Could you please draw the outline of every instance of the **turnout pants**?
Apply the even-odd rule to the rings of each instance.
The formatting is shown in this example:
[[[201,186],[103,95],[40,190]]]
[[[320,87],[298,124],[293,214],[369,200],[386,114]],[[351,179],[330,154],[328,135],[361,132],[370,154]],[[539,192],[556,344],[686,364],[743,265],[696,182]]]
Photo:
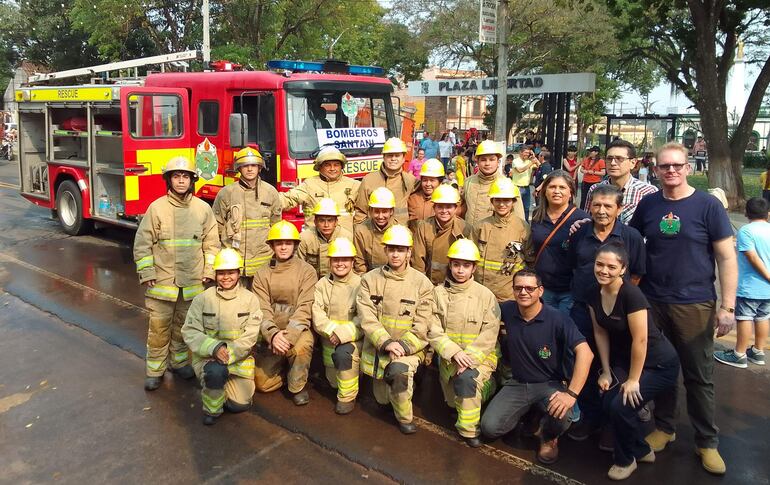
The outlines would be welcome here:
[[[554,392],[564,390],[562,383],[557,381],[552,381],[541,383],[522,383],[512,379],[507,381],[489,404],[481,420],[481,430],[484,436],[494,439],[504,435],[513,430],[519,421],[533,406],[537,406],[544,414],[541,420],[542,432],[542,440],[549,441],[559,436],[571,425],[569,412],[560,420],[551,416],[547,411],[547,404],[550,397]]]
[[[393,373],[392,377],[387,375],[385,379],[373,379],[373,391],[376,401],[381,405],[391,404],[396,418],[399,423],[411,423],[413,419],[413,412],[412,403],[414,375],[423,359],[421,354],[395,358],[388,365]]]
[[[337,390],[337,400],[340,402],[351,402],[355,400],[359,391],[360,357],[363,340],[342,344],[336,347],[327,339],[323,337],[322,348],[323,362],[325,367],[327,380],[331,386]]]
[[[149,326],[147,340],[146,365],[146,377],[158,377],[163,376],[169,362],[172,369],[178,369],[190,363],[190,351],[182,339],[181,329],[191,302],[183,300],[181,289],[175,302],[167,301],[146,297],[145,304],[149,312]]]
[[[257,391],[265,393],[274,391],[282,387],[284,383],[283,371],[285,364],[289,366],[286,376],[289,391],[294,394],[299,393],[306,386],[311,361],[314,341],[312,331],[303,331],[296,342],[285,355],[277,355],[265,344],[257,344],[255,352],[255,358],[256,364],[254,381]]]
[[[714,359],[714,319],[716,311],[715,301],[693,304],[668,304],[651,301],[651,310],[655,322],[674,346],[680,359],[687,400],[687,409],[695,434],[696,445],[700,448],[717,448],[719,428],[715,425],[715,396],[713,379]],[[678,414],[678,388],[676,386],[655,398],[655,420],[657,428],[667,433],[674,433]]]
[[[478,437],[480,433],[481,406],[494,393],[496,386],[492,376],[494,369],[488,365],[483,364],[474,369],[467,369],[461,374],[455,374],[455,366],[446,363],[442,360],[440,364],[440,381],[445,400],[448,406],[455,408],[458,414],[455,426],[460,436],[468,438]]]
[[[195,372],[202,386],[201,396],[202,400],[202,407],[205,414],[215,416],[221,415],[226,401],[241,407],[245,407],[250,406],[255,389],[254,380],[230,374],[223,382],[218,383],[214,382],[210,375],[206,375],[206,368],[203,361],[200,366],[195,366]]]

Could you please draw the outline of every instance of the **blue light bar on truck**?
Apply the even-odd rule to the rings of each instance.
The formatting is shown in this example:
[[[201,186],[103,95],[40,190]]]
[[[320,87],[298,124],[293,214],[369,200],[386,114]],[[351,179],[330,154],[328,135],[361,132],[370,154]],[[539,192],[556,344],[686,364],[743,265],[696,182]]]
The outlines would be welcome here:
[[[325,62],[311,61],[272,60],[267,63],[268,68],[274,70],[287,70],[293,72],[321,72],[359,75],[380,76],[384,75],[384,69],[376,66],[367,66],[351,65],[343,61],[329,60]]]

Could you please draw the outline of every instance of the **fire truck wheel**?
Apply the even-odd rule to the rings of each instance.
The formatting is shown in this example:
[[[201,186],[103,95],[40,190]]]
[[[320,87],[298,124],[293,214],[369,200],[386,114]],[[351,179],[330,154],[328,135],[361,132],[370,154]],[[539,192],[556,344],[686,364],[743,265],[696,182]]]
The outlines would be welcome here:
[[[93,222],[89,219],[83,217],[81,193],[76,184],[70,180],[65,180],[60,185],[56,194],[56,209],[59,221],[66,233],[72,235],[81,235],[90,231],[93,226]]]

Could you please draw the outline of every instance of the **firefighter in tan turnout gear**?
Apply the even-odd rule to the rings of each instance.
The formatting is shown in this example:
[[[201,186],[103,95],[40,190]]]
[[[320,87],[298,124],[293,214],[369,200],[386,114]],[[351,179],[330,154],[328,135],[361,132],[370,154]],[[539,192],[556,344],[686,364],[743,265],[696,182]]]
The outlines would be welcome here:
[[[488,193],[493,182],[503,176],[498,172],[500,165],[500,161],[503,157],[503,145],[488,139],[479,144],[476,150],[475,157],[479,169],[478,173],[467,178],[464,185],[463,196],[466,205],[465,220],[471,227],[475,226],[483,219],[492,215],[493,211],[489,202]],[[514,203],[513,212],[523,220],[525,219],[524,208],[519,197]]]
[[[355,226],[354,242],[357,252],[354,264],[354,269],[357,274],[363,274],[388,263],[382,238],[387,229],[396,224],[394,217],[395,198],[392,192],[384,187],[380,187],[370,194],[368,204],[369,218],[362,223]]]
[[[448,250],[449,266],[444,284],[437,286],[434,291],[434,315],[428,336],[431,346],[441,357],[439,364],[439,376],[446,403],[457,410],[456,429],[471,447],[480,447],[480,420],[482,403],[490,398],[495,388],[495,380],[491,377],[497,366],[498,354],[497,341],[500,328],[500,309],[493,292],[473,280],[473,273],[480,256],[477,246],[469,239],[458,239]]]
[[[401,139],[393,137],[388,139],[384,144],[382,153],[383,157],[383,162],[379,170],[367,174],[362,180],[355,203],[356,213],[354,219],[355,224],[363,222],[369,214],[367,202],[374,191],[380,187],[386,187],[394,194],[395,204],[394,219],[401,224],[406,224],[408,220],[407,200],[415,188],[417,180],[411,173],[403,170],[404,161],[407,150],[407,146]]]
[[[353,238],[352,233],[338,224],[340,211],[337,205],[331,198],[321,198],[313,209],[314,225],[302,231],[298,248],[298,256],[315,268],[318,279],[329,273],[329,260],[326,255],[329,244],[338,237]]]
[[[432,192],[433,216],[424,221],[419,221],[414,236],[415,242],[412,257],[412,266],[429,277],[434,285],[442,284],[446,276],[448,261],[446,254],[451,244],[461,238],[470,238],[471,228],[461,219],[456,216],[460,199],[460,193],[450,185],[442,184]]]
[[[413,421],[412,401],[414,375],[418,367],[424,360],[428,326],[432,317],[432,298],[433,286],[425,276],[408,265],[413,242],[411,233],[405,226],[395,225],[387,230],[383,237],[388,258],[387,265],[369,272],[362,277],[357,302],[357,307],[365,337],[361,358],[362,371],[373,378],[373,389],[375,398],[379,404],[391,404],[401,432],[408,435],[417,431]]]
[[[482,220],[473,229],[472,238],[480,250],[481,258],[477,266],[475,276],[476,281],[490,289],[500,302],[514,299],[512,284],[515,273],[534,260],[531,244],[529,224],[512,212],[514,203],[520,196],[518,188],[508,178],[499,178],[493,182],[488,194],[493,208],[493,215]]]
[[[137,230],[134,245],[134,257],[140,281],[145,287],[145,303],[149,313],[149,327],[147,341],[145,390],[154,390],[158,388],[169,361],[172,371],[184,378],[194,378],[189,351],[182,338],[181,331],[191,300],[205,289],[203,285],[215,277],[211,266],[220,247],[214,215],[209,205],[193,195],[197,174],[194,163],[183,157],[175,157],[164,166],[163,176],[168,190],[167,194],[151,203]]]
[[[314,226],[313,209],[323,197],[331,199],[337,204],[340,211],[338,224],[353,234],[353,217],[355,210],[354,203],[356,199],[361,182],[357,180],[344,176],[344,169],[347,164],[347,160],[344,154],[334,147],[324,147],[319,153],[315,160],[313,168],[319,175],[307,178],[295,188],[279,194],[283,209],[290,209],[301,204],[303,208],[306,226],[311,228]]]
[[[211,426],[224,410],[234,413],[243,412],[250,408],[255,388],[254,381],[255,364],[252,349],[258,339],[262,315],[257,297],[250,291],[239,284],[240,269],[244,264],[238,252],[231,248],[225,248],[217,254],[213,265],[216,275],[216,287],[211,287],[194,298],[181,333],[192,352],[192,365],[202,386],[201,396],[204,414],[203,423]]]
[[[407,200],[409,217],[409,222],[408,226],[413,232],[419,222],[433,216],[433,208],[432,195],[437,188],[442,184],[445,174],[444,166],[440,160],[433,158],[424,162],[420,170],[420,177],[416,188]]]
[[[281,219],[281,203],[276,189],[258,176],[265,165],[264,159],[256,149],[248,147],[236,152],[234,159],[234,168],[240,172],[239,180],[222,188],[217,194],[213,206],[218,226],[220,239],[223,247],[230,247],[236,249],[244,259],[244,266],[241,273],[244,283],[248,288],[251,278],[257,269],[271,260],[272,251],[265,241],[269,227]]]
[[[328,256],[331,272],[319,280],[315,287],[312,315],[314,329],[322,337],[323,362],[326,369],[326,377],[331,386],[337,389],[337,401],[335,412],[342,415],[350,413],[354,407],[359,388],[359,368],[363,336],[357,311],[356,299],[360,285],[360,277],[352,271],[353,261],[356,251],[352,242],[348,238],[341,237],[333,240],[328,247]]]
[[[263,317],[261,332],[264,341],[256,347],[256,364],[255,379],[256,389],[261,392],[272,392],[283,386],[283,367],[288,364],[287,378],[288,389],[293,395],[293,401],[297,406],[309,403],[309,394],[306,388],[314,341],[310,328],[314,286],[317,280],[314,268],[295,255],[300,237],[295,225],[281,220],[270,228],[267,238],[275,257],[266,265],[260,268],[254,276],[252,289],[259,299]]]

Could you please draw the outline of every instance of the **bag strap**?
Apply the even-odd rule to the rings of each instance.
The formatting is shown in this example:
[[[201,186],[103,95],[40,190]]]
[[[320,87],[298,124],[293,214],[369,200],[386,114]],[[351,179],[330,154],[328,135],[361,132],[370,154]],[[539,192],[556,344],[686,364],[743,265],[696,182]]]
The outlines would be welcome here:
[[[545,249],[548,244],[557,231],[563,226],[573,213],[577,210],[577,206],[573,206],[572,208],[561,220],[552,230],[544,242],[541,246],[536,255],[534,266],[536,266],[540,256]]]

